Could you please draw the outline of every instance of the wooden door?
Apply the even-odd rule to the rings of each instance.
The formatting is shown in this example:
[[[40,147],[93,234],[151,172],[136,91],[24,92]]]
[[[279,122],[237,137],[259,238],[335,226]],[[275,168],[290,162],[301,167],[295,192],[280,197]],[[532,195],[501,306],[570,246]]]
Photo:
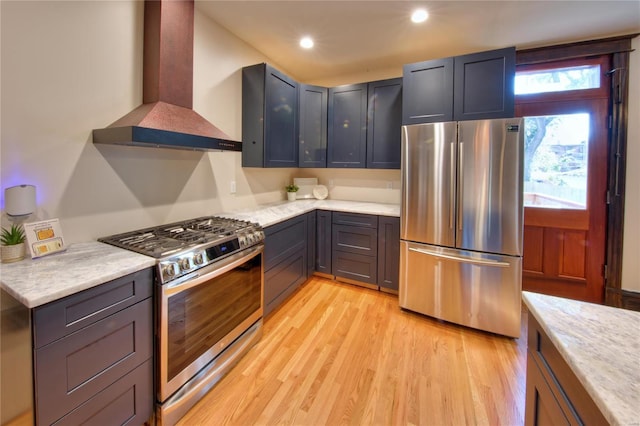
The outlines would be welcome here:
[[[576,114],[588,115],[585,141],[581,144],[557,145],[553,148],[557,151],[582,149],[586,164],[584,202],[563,201],[549,197],[556,205],[550,208],[527,205],[527,197],[537,197],[537,194],[527,193],[527,171],[525,166],[524,256],[523,261],[523,289],[548,294],[593,302],[602,303],[604,295],[606,231],[607,145],[608,131],[607,126],[609,101],[605,73],[608,69],[605,59],[600,61],[601,78],[600,87],[586,90],[574,90],[549,94],[516,97],[516,115],[529,120],[537,120],[538,125],[545,125],[556,117],[569,117]],[[560,179],[566,176],[559,172]]]

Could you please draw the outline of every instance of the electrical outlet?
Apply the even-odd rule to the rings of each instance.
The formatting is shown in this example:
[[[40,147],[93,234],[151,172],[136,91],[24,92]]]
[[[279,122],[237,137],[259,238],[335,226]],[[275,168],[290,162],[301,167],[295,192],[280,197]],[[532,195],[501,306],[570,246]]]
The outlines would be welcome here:
[[[393,183],[392,181],[388,181],[386,185],[386,188],[389,189],[393,189]]]
[[[231,194],[235,194],[236,192],[236,183],[235,181],[231,181],[230,184],[230,192]]]

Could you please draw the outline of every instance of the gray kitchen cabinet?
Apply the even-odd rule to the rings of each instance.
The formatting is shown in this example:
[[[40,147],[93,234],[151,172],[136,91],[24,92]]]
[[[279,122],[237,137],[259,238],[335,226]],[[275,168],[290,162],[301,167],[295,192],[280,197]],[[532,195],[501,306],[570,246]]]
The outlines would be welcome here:
[[[515,69],[515,47],[507,48],[471,54],[455,57],[454,64],[454,112],[453,116],[455,121],[499,118],[510,118],[514,116],[515,95],[514,91]]]
[[[524,426],[551,425],[580,425],[585,424],[604,425],[609,423],[588,392],[558,350],[544,329],[533,315],[528,314],[528,337],[525,410]]]
[[[315,272],[326,275],[330,275],[332,272],[331,258],[332,252],[331,238],[332,234],[332,212],[325,210],[316,210],[316,247]]]
[[[268,315],[293,293],[300,285],[306,281],[308,264],[307,259],[307,215],[300,215],[291,219],[265,228],[264,272],[264,316]]]
[[[315,210],[306,214],[307,220],[307,270],[306,277],[309,278],[313,274],[315,270],[316,248],[316,226],[316,218],[317,214]]]
[[[395,78],[368,83],[367,126],[366,145],[367,156],[366,167],[381,169],[400,169],[401,145],[402,105],[402,78]]]
[[[378,223],[378,284],[381,290],[393,293],[397,293],[399,288],[399,268],[400,246],[400,218],[396,217],[379,216]]]
[[[309,167],[316,168],[323,168],[327,166],[327,125],[328,103],[328,88],[324,87],[301,84],[299,90],[299,156],[298,167],[305,168]]]
[[[267,64],[263,63],[243,68],[242,73],[242,167],[298,167],[298,83],[294,80]]]
[[[367,83],[361,83],[330,88],[328,98],[327,167],[338,168],[366,168],[366,159],[367,93]]]
[[[402,124],[409,124],[514,117],[514,108],[515,48],[512,47],[460,56],[408,64],[403,67],[404,88],[402,114]]]
[[[153,280],[153,270],[149,268],[106,283],[34,309],[32,314],[33,318],[35,414],[37,424],[78,424],[82,422],[94,423],[142,424],[150,418],[153,408],[153,306],[152,302]]]
[[[364,283],[377,287],[378,217],[373,215],[334,212],[332,216],[332,273],[338,279],[342,279],[355,284]]]
[[[402,124],[407,125],[424,123],[453,121],[453,81],[454,63],[453,58],[438,59],[403,65],[403,75],[404,91],[402,99]]]

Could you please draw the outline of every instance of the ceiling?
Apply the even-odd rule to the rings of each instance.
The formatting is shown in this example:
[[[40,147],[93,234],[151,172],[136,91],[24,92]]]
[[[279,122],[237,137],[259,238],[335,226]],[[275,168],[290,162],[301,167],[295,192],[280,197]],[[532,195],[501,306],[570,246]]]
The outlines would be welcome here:
[[[640,0],[624,1],[408,1],[394,0],[324,1],[302,0],[276,1],[242,1],[196,0],[196,8],[223,27],[261,52],[297,80],[311,82],[331,76],[354,74],[374,69],[398,68],[407,63],[511,46],[521,49],[640,32]],[[411,11],[418,7],[426,7],[430,16],[425,23],[417,25],[410,22]],[[310,50],[301,49],[297,43],[303,35],[309,35],[315,39],[315,47]]]

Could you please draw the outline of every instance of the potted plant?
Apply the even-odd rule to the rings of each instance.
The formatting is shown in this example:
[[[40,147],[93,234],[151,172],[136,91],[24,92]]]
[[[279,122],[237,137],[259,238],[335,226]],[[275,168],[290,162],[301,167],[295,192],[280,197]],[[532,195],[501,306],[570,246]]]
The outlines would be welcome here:
[[[13,224],[10,229],[3,228],[1,233],[0,233],[1,253],[2,262],[7,263],[22,260],[25,256],[25,235],[24,230],[21,226]]]
[[[292,201],[296,200],[296,193],[299,189],[299,187],[294,184],[290,184],[285,187],[286,193],[287,191],[287,196],[289,201]]]

